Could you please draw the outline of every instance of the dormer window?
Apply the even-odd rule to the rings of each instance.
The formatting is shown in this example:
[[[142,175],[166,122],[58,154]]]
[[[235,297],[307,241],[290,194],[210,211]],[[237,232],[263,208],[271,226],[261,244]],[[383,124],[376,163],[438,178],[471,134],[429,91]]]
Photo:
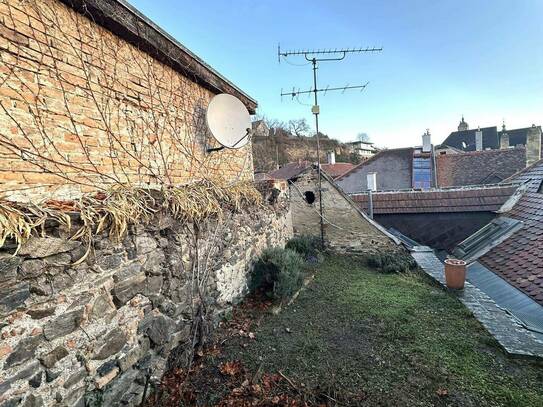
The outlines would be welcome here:
[[[431,157],[413,157],[413,175],[412,184],[413,188],[418,189],[431,189],[432,172],[432,168]]]

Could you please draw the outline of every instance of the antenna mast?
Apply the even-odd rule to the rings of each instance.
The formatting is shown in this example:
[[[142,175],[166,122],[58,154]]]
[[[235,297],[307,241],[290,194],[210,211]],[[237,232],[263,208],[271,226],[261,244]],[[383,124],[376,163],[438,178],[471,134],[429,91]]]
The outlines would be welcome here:
[[[318,63],[332,61],[340,61],[346,58],[347,54],[356,53],[378,52],[382,51],[382,47],[351,48],[308,50],[299,50],[281,51],[280,45],[278,45],[278,61],[280,62],[282,57],[286,59],[290,56],[303,56],[306,60],[312,64],[313,76],[313,87],[311,90],[299,91],[294,91],[286,93],[281,92],[281,96],[289,95],[295,97],[301,94],[305,94],[314,93],[314,104],[311,110],[315,117],[316,138],[317,150],[318,179],[320,225],[321,242],[324,247],[324,228],[323,207],[322,192],[321,169],[320,151],[319,130],[319,122],[318,117],[320,113],[320,108],[318,104],[318,94],[322,92],[352,89],[359,89],[364,90],[368,84],[361,85],[319,89],[317,83],[317,75]]]

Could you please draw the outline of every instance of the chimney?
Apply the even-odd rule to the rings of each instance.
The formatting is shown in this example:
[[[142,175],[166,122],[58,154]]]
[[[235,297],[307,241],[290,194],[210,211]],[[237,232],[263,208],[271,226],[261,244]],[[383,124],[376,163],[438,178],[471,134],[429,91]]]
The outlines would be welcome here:
[[[376,191],[377,189],[377,182],[376,177],[377,173],[373,172],[367,174],[367,189],[371,191]]]
[[[483,149],[483,134],[480,128],[480,126],[475,133],[475,137],[476,151],[482,151]]]
[[[532,123],[532,127],[528,130],[526,144],[526,166],[530,165],[541,159],[541,127],[533,125]]]
[[[509,137],[508,133],[505,132],[501,134],[500,143],[500,149],[508,149],[510,145],[509,142]]]
[[[332,165],[336,163],[335,158],[335,153],[334,151],[331,151],[327,152],[327,158],[328,164],[332,164]]]
[[[506,130],[505,122],[503,120],[502,125],[502,130],[500,138],[500,149],[508,149],[510,144],[509,141],[509,136]]]
[[[423,142],[422,148],[422,152],[426,152],[426,153],[431,151],[431,136],[428,128],[424,134],[423,133],[422,140],[422,144]]]

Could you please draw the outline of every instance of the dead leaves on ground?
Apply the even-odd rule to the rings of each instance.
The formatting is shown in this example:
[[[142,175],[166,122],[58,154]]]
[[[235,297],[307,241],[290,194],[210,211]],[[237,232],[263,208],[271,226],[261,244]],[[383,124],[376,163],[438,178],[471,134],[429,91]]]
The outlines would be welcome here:
[[[271,373],[262,372],[262,365],[255,372],[251,372],[238,360],[217,360],[222,354],[222,344],[233,336],[256,340],[255,330],[270,304],[250,300],[234,309],[231,320],[223,322],[221,328],[221,339],[214,345],[206,348],[196,354],[194,362],[189,371],[178,369],[169,372],[162,380],[162,384],[157,393],[148,400],[146,406],[159,405],[163,407],[207,405],[209,392],[219,397],[211,404],[218,407],[262,407],[279,406],[284,407],[333,406],[337,405],[352,406],[359,405],[365,397],[365,393],[354,395],[348,394],[340,387],[329,386],[325,389],[310,389],[281,372]],[[245,349],[247,342],[242,344]]]
[[[242,368],[241,362],[239,361],[233,361],[229,362],[226,362],[220,365],[219,368],[220,372],[224,375],[231,376],[235,376],[241,372]]]

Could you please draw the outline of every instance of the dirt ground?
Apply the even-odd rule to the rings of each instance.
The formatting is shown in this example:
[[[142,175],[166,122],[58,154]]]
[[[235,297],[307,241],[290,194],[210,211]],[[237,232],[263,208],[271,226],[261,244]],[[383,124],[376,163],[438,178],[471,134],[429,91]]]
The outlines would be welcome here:
[[[149,405],[174,406],[314,406],[543,406],[543,366],[534,361],[510,359],[463,305],[420,274],[383,274],[370,270],[356,259],[345,257],[328,257],[318,268],[314,281],[304,289],[296,301],[277,315],[269,313],[269,304],[250,300],[235,308],[231,316],[222,323],[216,338],[216,343],[196,359],[191,372],[176,370],[165,377],[162,384],[149,401]]]

